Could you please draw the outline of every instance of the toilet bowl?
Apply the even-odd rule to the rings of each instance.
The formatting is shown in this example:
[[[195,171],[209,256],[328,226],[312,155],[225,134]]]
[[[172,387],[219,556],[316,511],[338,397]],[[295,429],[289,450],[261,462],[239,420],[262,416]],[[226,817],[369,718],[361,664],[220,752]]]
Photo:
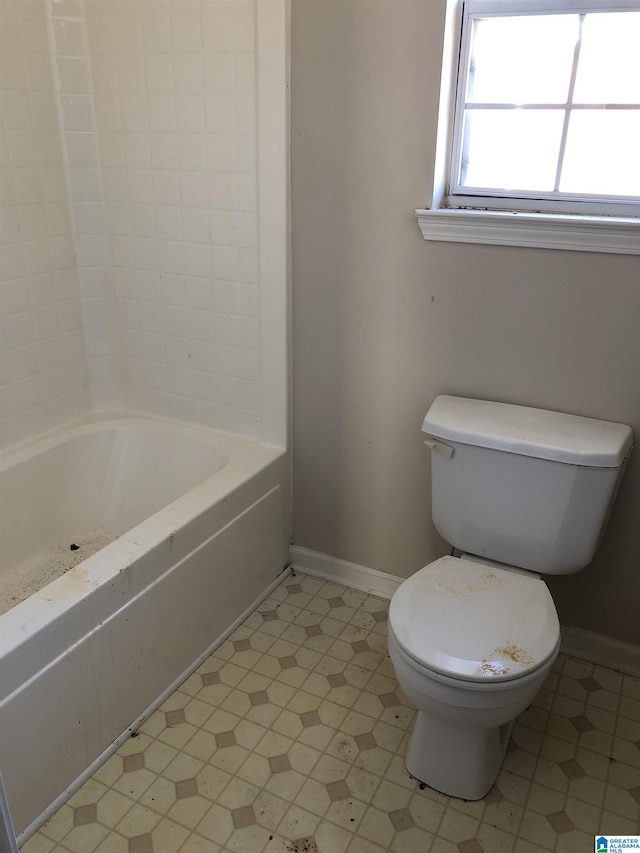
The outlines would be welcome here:
[[[480,799],[490,789],[502,763],[515,718],[532,702],[558,655],[560,635],[556,611],[545,583],[536,576],[462,558],[444,557],[423,568],[400,586],[392,600],[389,615],[389,653],[401,688],[418,712],[407,751],[406,764],[411,775],[443,793],[468,800]]]

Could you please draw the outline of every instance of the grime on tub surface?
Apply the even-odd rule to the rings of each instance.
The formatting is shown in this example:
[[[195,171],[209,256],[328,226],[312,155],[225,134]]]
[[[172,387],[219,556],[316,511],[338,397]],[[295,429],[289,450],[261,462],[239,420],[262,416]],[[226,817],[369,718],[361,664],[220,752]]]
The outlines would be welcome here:
[[[83,535],[69,539],[55,541],[37,555],[37,558],[8,571],[2,581],[0,593],[0,615],[28,598],[112,542],[116,537],[102,528],[96,528]]]

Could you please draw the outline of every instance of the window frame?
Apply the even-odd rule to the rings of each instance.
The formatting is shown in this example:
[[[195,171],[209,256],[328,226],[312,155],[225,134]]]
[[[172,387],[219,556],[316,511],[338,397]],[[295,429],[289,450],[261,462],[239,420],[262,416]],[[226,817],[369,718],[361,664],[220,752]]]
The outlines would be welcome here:
[[[487,196],[475,194],[450,193],[456,102],[462,40],[463,0],[447,0],[434,179],[431,207],[415,211],[424,239],[609,252],[640,255],[640,219],[637,205],[627,203],[582,201],[576,198],[561,206],[556,199],[545,200],[537,198]],[[516,6],[521,13],[534,9],[543,13],[586,12],[604,8],[619,11],[640,10],[639,0],[506,0],[468,0],[477,14],[483,7],[507,13]]]

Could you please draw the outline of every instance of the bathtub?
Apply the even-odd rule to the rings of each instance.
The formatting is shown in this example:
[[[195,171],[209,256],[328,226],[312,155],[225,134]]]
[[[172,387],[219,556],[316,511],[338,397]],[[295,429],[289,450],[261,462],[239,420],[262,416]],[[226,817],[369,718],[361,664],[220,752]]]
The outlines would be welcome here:
[[[0,764],[15,827],[23,842],[108,754],[187,676],[243,616],[274,586],[287,560],[289,505],[287,454],[283,450],[240,437],[160,419],[124,416],[83,420],[45,438],[13,449],[0,460],[1,584],[7,609],[0,617]]]

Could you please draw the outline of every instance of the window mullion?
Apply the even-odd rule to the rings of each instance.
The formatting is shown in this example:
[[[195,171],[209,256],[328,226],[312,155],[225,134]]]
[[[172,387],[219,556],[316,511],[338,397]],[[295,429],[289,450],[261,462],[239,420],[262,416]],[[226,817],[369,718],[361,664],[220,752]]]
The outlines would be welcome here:
[[[554,192],[558,192],[560,183],[565,154],[566,144],[576,82],[578,65],[582,43],[582,35],[584,19],[584,14],[580,14],[579,19],[578,36],[574,50],[573,60],[563,124],[558,155],[558,160],[554,186]]]

